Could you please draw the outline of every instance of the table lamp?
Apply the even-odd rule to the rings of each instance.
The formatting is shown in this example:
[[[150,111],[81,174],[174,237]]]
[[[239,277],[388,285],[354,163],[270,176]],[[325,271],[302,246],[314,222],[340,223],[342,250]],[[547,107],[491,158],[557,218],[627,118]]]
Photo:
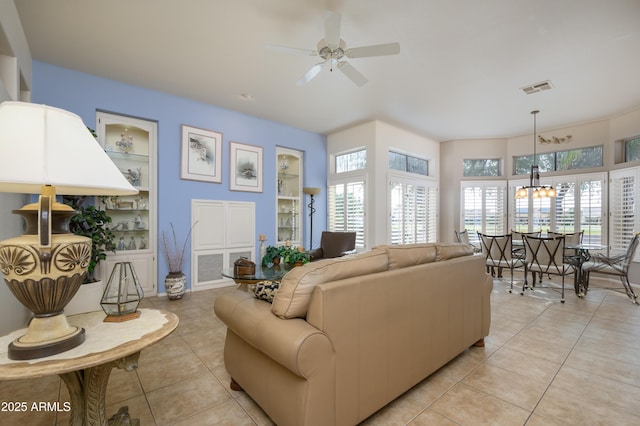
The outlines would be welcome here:
[[[80,345],[84,340],[84,329],[69,324],[63,310],[81,285],[90,259],[91,249],[90,239],[69,233],[69,219],[76,213],[72,208],[56,201],[56,193],[68,195],[132,195],[138,192],[126,179],[107,155],[78,116],[62,109],[23,102],[5,102],[0,105],[0,192],[40,194],[39,201],[12,212],[22,215],[26,221],[25,235],[0,242],[0,269],[9,288],[16,298],[34,314],[26,333],[9,344],[8,357],[15,360],[34,359],[59,353]]]

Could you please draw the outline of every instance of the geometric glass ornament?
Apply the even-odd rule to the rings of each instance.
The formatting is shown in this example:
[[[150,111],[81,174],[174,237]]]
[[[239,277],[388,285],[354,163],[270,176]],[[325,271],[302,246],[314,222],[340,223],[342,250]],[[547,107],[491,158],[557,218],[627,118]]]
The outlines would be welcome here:
[[[144,296],[143,291],[131,262],[118,262],[114,266],[106,288],[101,299],[101,304],[102,308],[107,315],[103,322],[120,322],[138,318],[140,313],[137,309],[140,302]]]

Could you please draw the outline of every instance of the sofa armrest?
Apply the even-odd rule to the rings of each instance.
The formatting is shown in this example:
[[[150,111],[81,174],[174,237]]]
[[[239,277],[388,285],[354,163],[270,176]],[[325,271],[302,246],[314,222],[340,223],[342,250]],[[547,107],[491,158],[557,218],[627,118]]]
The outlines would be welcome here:
[[[335,355],[332,343],[324,333],[309,324],[303,319],[281,319],[272,314],[270,304],[264,301],[256,299],[250,292],[230,291],[218,297],[214,305],[214,310],[219,319],[223,321],[228,327],[246,342],[272,359],[301,377],[308,377],[322,365],[334,362]]]

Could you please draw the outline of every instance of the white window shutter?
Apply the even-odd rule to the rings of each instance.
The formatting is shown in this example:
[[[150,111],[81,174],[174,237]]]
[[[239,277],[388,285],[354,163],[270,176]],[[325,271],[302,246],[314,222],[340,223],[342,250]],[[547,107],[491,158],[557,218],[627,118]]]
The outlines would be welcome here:
[[[635,205],[639,190],[638,185],[638,179],[640,172],[640,168],[632,168],[628,169],[612,171],[610,174],[610,183],[609,187],[610,201],[609,236],[609,241],[610,255],[614,255],[621,254],[625,252],[635,232],[639,229],[638,224],[638,212]]]
[[[340,232],[356,232],[356,248],[365,248],[365,181],[356,181],[354,182],[346,182],[331,184],[329,187],[328,212],[329,231]]]

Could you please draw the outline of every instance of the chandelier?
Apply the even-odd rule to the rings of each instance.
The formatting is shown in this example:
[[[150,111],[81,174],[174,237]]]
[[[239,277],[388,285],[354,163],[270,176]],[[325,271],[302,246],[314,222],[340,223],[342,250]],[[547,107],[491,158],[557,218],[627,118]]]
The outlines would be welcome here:
[[[536,116],[539,112],[537,109],[531,112],[534,118],[534,131],[533,138],[534,148],[533,161],[531,166],[530,179],[529,185],[521,187],[516,193],[516,198],[527,198],[530,188],[532,191],[532,198],[556,197],[556,190],[551,186],[540,185],[539,178],[540,180],[539,168],[537,164],[536,145]]]

